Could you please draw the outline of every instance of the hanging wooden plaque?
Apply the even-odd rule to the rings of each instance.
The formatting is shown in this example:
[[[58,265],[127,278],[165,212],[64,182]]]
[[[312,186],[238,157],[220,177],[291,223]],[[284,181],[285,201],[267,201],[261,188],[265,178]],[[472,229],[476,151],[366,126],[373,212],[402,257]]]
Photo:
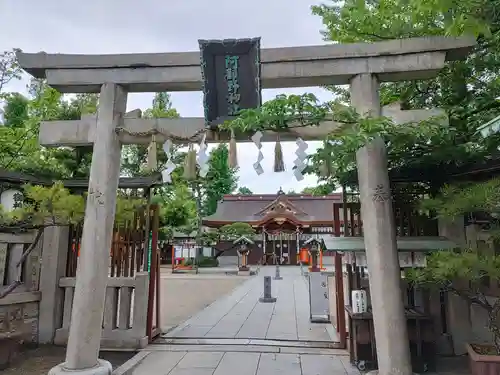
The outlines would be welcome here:
[[[260,38],[246,39],[204,40],[199,40],[200,52],[200,61],[203,85],[205,121],[208,127],[213,128],[227,120],[235,117],[241,109],[258,108],[261,104],[261,80],[260,57]]]

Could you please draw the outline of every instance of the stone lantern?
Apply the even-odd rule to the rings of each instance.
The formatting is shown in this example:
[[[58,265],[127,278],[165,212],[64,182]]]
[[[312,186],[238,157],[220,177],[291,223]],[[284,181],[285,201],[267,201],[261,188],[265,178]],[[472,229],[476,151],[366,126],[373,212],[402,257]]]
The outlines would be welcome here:
[[[311,261],[311,272],[320,272],[320,268],[318,266],[318,256],[321,250],[321,242],[314,238],[308,241],[309,250]]]
[[[248,266],[248,255],[250,252],[250,244],[251,246],[254,242],[244,236],[242,236],[233,242],[234,248],[235,246],[237,250],[241,260],[240,265],[238,271],[244,273],[250,272],[250,268]]]

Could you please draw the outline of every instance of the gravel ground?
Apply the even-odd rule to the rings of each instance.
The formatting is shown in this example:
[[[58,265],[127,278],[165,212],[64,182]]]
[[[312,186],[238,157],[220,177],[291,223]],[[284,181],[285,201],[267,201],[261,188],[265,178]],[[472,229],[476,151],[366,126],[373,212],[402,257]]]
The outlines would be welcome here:
[[[163,331],[175,327],[212,303],[219,298],[227,294],[247,279],[247,277],[218,275],[162,275],[161,284],[161,308],[162,314],[160,323]]]
[[[20,354],[16,359],[10,368],[0,371],[0,375],[46,375],[51,368],[64,361],[65,357],[65,347],[52,346],[46,345],[48,346],[41,346],[35,349],[29,349]],[[116,368],[124,363],[136,354],[133,352],[101,352],[100,357],[108,361]]]
[[[161,326],[165,329],[172,328],[181,323],[222,296],[228,293],[247,279],[246,277],[218,275],[173,275],[168,272],[162,272],[161,281],[161,309],[162,313]],[[65,347],[42,346],[35,349],[29,349],[19,355],[10,368],[0,371],[0,375],[46,375],[51,368],[65,360]],[[101,352],[100,358],[110,361],[114,370],[132,357],[136,353],[130,352]]]

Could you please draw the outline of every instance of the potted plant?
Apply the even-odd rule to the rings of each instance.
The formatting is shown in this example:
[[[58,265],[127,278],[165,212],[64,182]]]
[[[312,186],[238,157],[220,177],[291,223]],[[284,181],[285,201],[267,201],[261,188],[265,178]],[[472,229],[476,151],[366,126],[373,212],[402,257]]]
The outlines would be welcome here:
[[[500,374],[500,298],[493,301],[488,295],[488,284],[492,285],[500,282],[500,258],[490,246],[500,239],[500,179],[494,179],[486,182],[467,185],[447,186],[442,190],[438,196],[423,201],[423,208],[435,210],[438,216],[450,219],[462,218],[471,213],[481,213],[480,223],[489,235],[489,249],[479,248],[473,245],[461,248],[444,250],[432,253],[427,258],[427,267],[419,269],[411,269],[407,271],[407,279],[416,284],[439,287],[450,293],[453,293],[482,308],[488,313],[488,319],[487,326],[492,335],[492,340],[490,344],[478,343],[467,343],[469,358],[472,375]]]

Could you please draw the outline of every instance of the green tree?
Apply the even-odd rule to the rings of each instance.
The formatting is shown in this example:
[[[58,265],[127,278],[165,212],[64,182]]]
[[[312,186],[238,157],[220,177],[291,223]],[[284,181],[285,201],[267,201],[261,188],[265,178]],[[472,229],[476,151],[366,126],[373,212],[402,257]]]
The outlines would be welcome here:
[[[3,51],[0,55],[0,100],[5,94],[5,87],[13,80],[17,80],[21,78],[22,70],[17,62],[16,55],[17,49],[9,51]]]
[[[216,236],[217,240],[230,241],[234,241],[238,239],[243,236],[248,238],[252,241],[256,233],[254,228],[250,224],[242,222],[234,222],[236,223],[228,224],[223,226],[216,232]],[[218,250],[215,256],[216,260],[226,250]],[[212,242],[214,236],[212,233],[211,238]]]
[[[234,241],[243,236],[247,237],[252,240],[256,232],[254,228],[250,224],[242,222],[236,222],[234,223],[225,225],[220,228],[219,231],[220,238],[227,241]]]
[[[321,196],[330,194],[334,191],[334,187],[330,185],[326,184],[320,184],[314,187],[307,187],[302,190],[303,195],[304,194],[310,194],[314,196]]]
[[[122,157],[122,163],[121,168],[123,173],[129,176],[137,176],[151,173],[146,169],[147,155],[147,146],[143,145],[128,145],[123,148]],[[172,106],[170,94],[165,92],[155,93],[152,103],[152,107],[144,111],[143,116],[145,118],[176,118],[180,117],[179,113]],[[158,163],[161,167],[167,160],[165,153],[160,145],[157,147]]]
[[[391,39],[436,35],[460,35],[467,32],[477,35],[478,44],[466,61],[449,62],[436,78],[423,81],[386,83],[381,85],[381,100],[383,105],[399,100],[403,109],[436,107],[445,109],[451,125],[445,129],[435,128],[433,132],[426,131],[427,138],[416,132],[406,136],[399,132],[386,130],[392,134],[387,136],[389,168],[403,175],[424,175],[428,179],[437,177],[450,166],[473,159],[481,159],[498,148],[499,136],[490,137],[486,140],[480,139],[476,131],[480,125],[500,114],[500,83],[497,73],[500,69],[500,14],[496,10],[500,4],[498,0],[468,0],[457,2],[444,1],[400,0],[362,1],[354,0],[339,1],[335,0],[312,7],[313,13],[320,16],[326,29],[322,32],[326,40],[341,43],[381,41]],[[311,172],[321,174],[319,167],[325,158],[330,161],[329,171],[335,170],[335,176],[328,172],[324,178],[329,182],[353,182],[355,178],[354,148],[349,149],[350,158],[336,159],[340,152],[347,152],[346,146],[338,147],[339,137],[325,142],[313,159]],[[348,103],[349,92],[340,86],[329,89],[338,94],[338,102]],[[398,144],[393,144],[394,133],[398,134]],[[342,141],[349,143],[344,133]]]
[[[422,202],[422,208],[426,210],[430,209],[436,212],[440,218],[447,220],[453,220],[461,218],[470,213],[481,213],[483,220],[490,228],[488,232],[491,236],[485,248],[472,246],[435,252],[428,256],[426,267],[419,269],[412,269],[407,272],[407,278],[415,284],[433,288],[437,287],[454,294],[482,308],[488,315],[488,327],[493,335],[495,349],[493,353],[480,353],[484,354],[500,354],[500,298],[493,302],[485,296],[485,285],[497,285],[500,280],[500,257],[490,246],[498,245],[500,237],[500,179],[497,178],[487,182],[444,187],[438,195],[431,199],[427,199]]]
[[[7,127],[14,127],[18,128],[23,127],[29,118],[28,108],[29,106],[29,100],[21,94],[17,93],[12,93],[6,97],[5,104],[3,108],[3,125]]]
[[[243,187],[239,187],[237,191],[237,194],[244,195],[252,195],[253,193],[248,187],[242,186]]]
[[[92,147],[62,148],[49,148],[41,147],[38,143],[38,137],[39,125],[42,120],[72,120],[79,119],[83,114],[96,112],[98,95],[90,94],[79,94],[67,101],[62,94],[51,88],[43,80],[32,80],[29,86],[29,96],[26,97],[18,93],[3,93],[4,105],[3,109],[4,127],[0,128],[0,138],[3,147],[0,151],[0,168],[33,174],[50,179],[88,177],[90,166]]]
[[[24,198],[19,207],[7,212],[0,204],[0,232],[15,233],[21,233],[31,230],[36,231],[34,240],[23,253],[16,266],[19,271],[17,280],[0,292],[1,299],[13,291],[20,283],[20,268],[24,261],[37,245],[45,228],[53,226],[63,226],[80,223],[84,220],[85,206],[85,196],[71,194],[60,181],[49,187],[27,185],[23,186]],[[143,199],[134,199],[118,196],[115,219],[116,224],[122,224],[126,221],[133,220],[137,208],[145,203]]]
[[[218,203],[223,197],[226,194],[230,194],[236,189],[238,178],[236,174],[236,169],[229,167],[228,160],[228,148],[226,144],[220,144],[210,152],[209,169],[205,178],[200,178],[198,182],[201,190],[202,198],[201,211],[205,217],[211,215],[216,211]]]

